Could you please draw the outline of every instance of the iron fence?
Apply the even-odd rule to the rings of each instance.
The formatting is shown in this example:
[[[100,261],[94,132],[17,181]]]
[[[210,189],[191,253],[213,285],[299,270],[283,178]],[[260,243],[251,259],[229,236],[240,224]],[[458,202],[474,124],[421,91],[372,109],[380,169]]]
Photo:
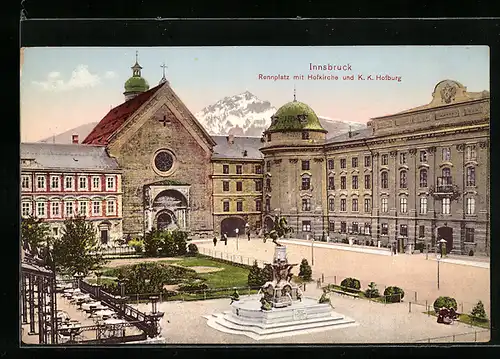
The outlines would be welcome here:
[[[404,290],[404,295],[402,299],[405,302],[411,302],[418,305],[431,308],[437,297],[431,297],[420,294],[418,291],[406,288],[395,283],[390,286],[397,286]],[[322,273],[319,278],[317,278],[318,287],[323,287],[329,284],[340,285],[345,276],[326,276]],[[465,314],[470,313],[477,304],[472,302],[462,301],[456,298],[457,304],[457,312]],[[368,289],[371,282],[373,281],[356,278],[360,283],[360,292],[364,292]],[[375,283],[380,295],[383,296],[384,292],[389,285],[379,283]],[[490,316],[490,310],[489,306],[485,305],[485,310],[488,317]]]
[[[258,266],[262,268],[268,262],[258,259],[254,257],[249,257],[237,254],[230,253],[216,250],[216,249],[207,248],[203,247],[199,247],[199,253],[203,255],[211,257],[215,259],[219,259],[224,260],[231,262],[249,266],[253,265],[256,260]]]
[[[415,341],[417,343],[441,343],[460,342],[464,343],[477,342],[486,342],[490,341],[491,337],[491,332],[488,328],[483,330],[479,330],[463,333],[456,334],[447,336],[437,337],[422,339]]]
[[[181,301],[204,300],[226,298],[231,298],[236,290],[239,295],[248,295],[257,294],[261,287],[257,286],[254,287],[248,286],[241,287],[216,288],[212,288],[200,290],[196,290],[172,292],[140,293],[131,294],[126,292],[127,302],[138,304],[144,301],[149,301],[150,296],[158,296],[160,302],[171,301]]]
[[[106,247],[101,247],[99,251],[97,252],[105,256],[112,256],[117,255],[115,256],[126,255],[133,255],[137,254],[135,249],[134,248],[127,245],[122,246]]]

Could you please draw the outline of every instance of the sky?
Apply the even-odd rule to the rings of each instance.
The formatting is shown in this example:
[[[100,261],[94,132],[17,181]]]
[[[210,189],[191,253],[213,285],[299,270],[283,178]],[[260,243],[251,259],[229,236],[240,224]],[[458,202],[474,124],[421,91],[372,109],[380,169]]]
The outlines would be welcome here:
[[[124,83],[133,74],[130,67],[134,64],[137,50],[139,64],[143,67],[142,74],[152,88],[158,84],[162,76],[161,64],[166,63],[166,76],[175,92],[193,114],[225,97],[249,91],[260,99],[269,101],[277,108],[293,99],[294,87],[298,101],[306,103],[319,115],[336,119],[365,123],[371,118],[390,114],[430,103],[435,85],[443,79],[456,80],[473,92],[489,90],[489,73],[490,69],[489,50],[488,46],[387,46],[361,47],[216,47],[82,48],[24,48],[21,71],[21,142],[34,142],[88,123],[100,121],[111,109],[124,101]],[[308,79],[308,76],[338,76],[338,79]],[[311,65],[327,65],[326,70],[311,70]],[[396,80],[376,79],[376,75],[387,76]],[[294,79],[293,75],[304,75],[304,79]],[[343,79],[353,74],[354,80]],[[277,81],[269,76],[282,76]],[[329,70],[328,65],[341,67]]]

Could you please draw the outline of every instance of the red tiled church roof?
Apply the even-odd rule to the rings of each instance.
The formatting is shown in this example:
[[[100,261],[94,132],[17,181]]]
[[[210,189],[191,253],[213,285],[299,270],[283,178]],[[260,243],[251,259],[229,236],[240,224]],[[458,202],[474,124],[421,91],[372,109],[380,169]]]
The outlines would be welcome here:
[[[138,108],[151,98],[163,84],[161,84],[145,92],[138,95],[132,99],[110,110],[106,116],[99,122],[84,140],[83,143],[85,144],[108,145],[108,138],[120,128],[130,116],[138,110]]]

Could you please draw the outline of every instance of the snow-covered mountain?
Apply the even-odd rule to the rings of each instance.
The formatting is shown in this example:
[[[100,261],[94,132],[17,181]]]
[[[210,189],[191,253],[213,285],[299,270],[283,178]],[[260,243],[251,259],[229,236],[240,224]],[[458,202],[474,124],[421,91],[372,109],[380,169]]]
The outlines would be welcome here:
[[[271,117],[278,110],[268,101],[263,101],[247,91],[231,97],[227,97],[203,109],[194,115],[198,120],[211,135],[225,135],[232,134],[236,136],[259,136],[271,125]],[[351,130],[358,130],[366,127],[366,125],[361,123],[329,118],[322,116],[318,116],[321,123],[328,132],[327,137],[333,137]],[[64,132],[55,136],[44,139],[38,142],[71,143],[73,134],[78,134],[80,142],[84,140],[87,136],[97,124],[97,122],[93,122]]]
[[[212,105],[206,107],[194,115],[210,134],[215,135],[225,135],[230,134],[252,136],[261,136],[262,132],[269,127],[271,120],[271,116],[278,110],[268,101],[263,101],[247,91],[231,97],[226,97]],[[324,128],[329,132],[327,136],[332,137],[344,132],[349,131],[350,126],[352,130],[364,128],[367,125],[360,123],[328,118],[329,117],[317,116]]]
[[[263,130],[269,126],[271,121],[271,117],[276,111],[269,101],[262,101],[248,91],[231,97],[225,97],[214,104],[206,107],[194,115],[209,133],[213,135],[225,135],[231,132],[235,135],[242,134],[249,136],[260,136]]]

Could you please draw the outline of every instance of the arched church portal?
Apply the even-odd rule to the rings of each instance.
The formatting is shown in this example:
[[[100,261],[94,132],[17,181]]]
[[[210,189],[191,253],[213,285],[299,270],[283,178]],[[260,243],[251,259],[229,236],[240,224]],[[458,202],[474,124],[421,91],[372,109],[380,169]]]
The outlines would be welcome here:
[[[146,225],[146,231],[149,231],[154,228],[161,230],[173,230],[178,229],[183,230],[187,230],[189,225],[188,206],[188,202],[185,196],[177,190],[169,189],[160,192],[153,200],[151,207],[145,211],[147,227]]]

